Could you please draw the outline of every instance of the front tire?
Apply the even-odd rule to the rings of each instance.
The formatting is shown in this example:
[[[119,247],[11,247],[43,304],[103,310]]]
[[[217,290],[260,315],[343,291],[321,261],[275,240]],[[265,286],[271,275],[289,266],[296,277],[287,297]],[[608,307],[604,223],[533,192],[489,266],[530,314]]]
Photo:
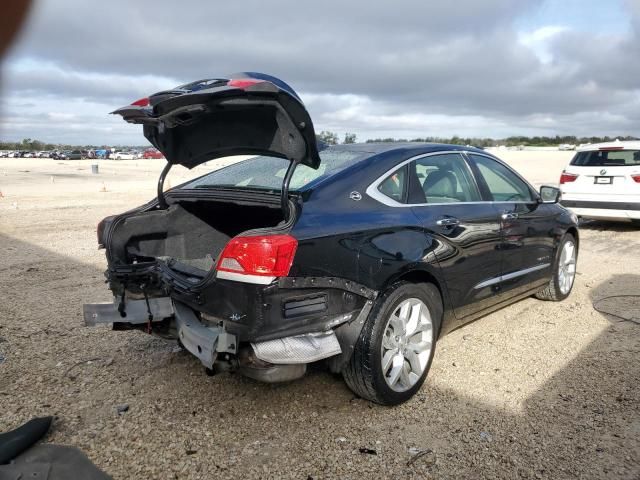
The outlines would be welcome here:
[[[567,298],[571,292],[575,279],[578,248],[575,238],[572,234],[566,233],[562,239],[558,247],[554,264],[553,276],[550,280],[549,284],[536,294],[536,298],[543,300],[556,301],[561,301]]]
[[[342,373],[347,386],[357,395],[373,402],[385,405],[397,405],[410,399],[420,388],[425,380],[433,358],[437,336],[440,328],[443,312],[442,300],[438,289],[431,283],[416,284],[405,282],[398,282],[390,287],[376,302],[366,321],[349,362]]]

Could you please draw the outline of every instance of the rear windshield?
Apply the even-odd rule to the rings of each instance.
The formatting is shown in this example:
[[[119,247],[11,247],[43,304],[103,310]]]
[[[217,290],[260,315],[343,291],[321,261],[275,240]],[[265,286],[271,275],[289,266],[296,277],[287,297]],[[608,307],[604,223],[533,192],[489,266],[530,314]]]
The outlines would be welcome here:
[[[583,166],[627,166],[640,165],[640,150],[602,150],[598,151],[594,151],[578,152],[575,156],[570,165]]]
[[[290,164],[288,160],[280,158],[265,156],[258,156],[234,164],[213,172],[184,185],[183,189],[222,187],[244,187],[268,190],[280,190],[287,170]],[[357,152],[340,149],[328,149],[320,152],[321,164],[317,170],[304,165],[298,165],[291,180],[290,187],[291,191],[299,190],[314,181],[334,174],[372,154],[365,152]]]

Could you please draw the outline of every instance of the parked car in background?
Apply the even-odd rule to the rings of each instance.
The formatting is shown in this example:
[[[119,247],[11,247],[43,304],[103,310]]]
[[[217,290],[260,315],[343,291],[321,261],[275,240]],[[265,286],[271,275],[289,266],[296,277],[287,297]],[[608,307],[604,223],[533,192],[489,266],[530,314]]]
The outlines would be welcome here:
[[[579,147],[575,155],[560,177],[560,186],[562,194],[561,204],[570,209],[580,217],[609,220],[627,220],[640,225],[640,141],[616,141],[605,143],[588,145]]]
[[[81,160],[85,158],[84,153],[80,150],[73,150],[67,153],[66,154],[68,159],[71,160]]]
[[[137,158],[137,156],[135,152],[131,151],[114,151],[110,156],[110,158],[118,160],[132,160]]]
[[[34,158],[36,157],[36,153],[31,151],[24,151],[21,153],[21,157],[24,158]]]
[[[142,155],[142,158],[147,159],[164,159],[164,155],[160,151],[156,149],[151,148],[145,150]]]
[[[568,151],[575,150],[576,148],[576,146],[571,144],[561,144],[558,146],[558,150],[561,151]]]
[[[145,136],[166,156],[168,164],[159,181],[157,199],[135,209],[103,220],[97,227],[98,244],[106,249],[108,284],[114,295],[114,303],[84,305],[86,324],[111,323],[116,330],[137,329],[179,342],[210,371],[234,370],[264,382],[290,381],[303,375],[309,363],[325,360],[332,371],[342,374],[348,386],[359,396],[383,404],[399,404],[418,392],[428,373],[438,339],[447,332],[510,303],[532,295],[560,302],[570,294],[575,276],[579,241],[576,216],[558,204],[559,189],[545,186],[537,193],[523,178],[493,155],[472,147],[435,144],[368,144],[336,146],[319,151],[311,118],[295,91],[281,80],[266,75],[245,73],[240,77],[199,81],[157,94],[115,112],[131,123],[143,123]],[[193,168],[207,160],[240,154],[258,155],[163,192],[162,180],[173,164]]]

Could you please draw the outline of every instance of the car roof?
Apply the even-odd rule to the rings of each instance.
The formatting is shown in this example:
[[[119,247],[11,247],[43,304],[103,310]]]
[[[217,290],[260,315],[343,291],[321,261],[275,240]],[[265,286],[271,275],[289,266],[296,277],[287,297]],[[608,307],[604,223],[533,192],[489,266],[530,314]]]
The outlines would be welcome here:
[[[612,142],[607,142],[592,144],[582,145],[577,148],[576,151],[595,151],[603,149],[635,150],[640,150],[640,141],[621,141],[617,140]]]
[[[478,153],[495,157],[481,149],[469,146],[434,143],[412,142],[393,142],[375,143],[364,143],[344,144],[327,146],[319,151],[322,158],[323,151],[341,152],[353,152],[359,154],[352,164],[342,170],[318,178],[301,187],[298,191],[302,192],[324,186],[339,180],[346,173],[353,170],[374,168],[380,174],[402,161],[421,155],[438,152],[449,152],[454,151]]]
[[[416,154],[448,150],[470,151],[480,153],[486,153],[481,149],[470,146],[435,143],[411,142],[384,142],[378,143],[372,142],[370,143],[361,143],[334,145],[328,148],[339,150],[355,151],[365,153],[378,154],[396,150],[410,151]]]

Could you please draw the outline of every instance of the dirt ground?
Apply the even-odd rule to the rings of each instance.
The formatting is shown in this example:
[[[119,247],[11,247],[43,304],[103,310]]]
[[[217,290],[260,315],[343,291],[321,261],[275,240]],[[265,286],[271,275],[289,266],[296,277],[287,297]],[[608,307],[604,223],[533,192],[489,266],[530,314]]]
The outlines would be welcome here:
[[[603,478],[640,479],[640,301],[637,297],[605,298],[611,295],[640,295],[640,231],[626,224],[595,222],[583,224],[576,282],[572,295],[560,304],[527,299],[453,332],[439,341],[429,378],[416,398],[396,408],[381,407],[355,398],[340,379],[319,368],[292,384],[269,386],[228,373],[207,377],[197,359],[143,333],[83,327],[81,304],[110,300],[104,281],[105,253],[96,249],[95,226],[101,218],[146,202],[153,196],[162,161],[100,161],[100,175],[91,175],[91,161],[0,159],[0,432],[13,428],[35,416],[58,416],[47,442],[77,446],[107,473],[118,479],[279,478]],[[572,152],[499,152],[534,184],[555,183]],[[218,165],[212,162],[195,172],[177,171],[170,179],[172,186]],[[631,320],[600,313],[592,305],[596,301],[598,308]],[[128,412],[118,415],[116,408],[126,403]],[[410,461],[419,450],[429,453]]]

